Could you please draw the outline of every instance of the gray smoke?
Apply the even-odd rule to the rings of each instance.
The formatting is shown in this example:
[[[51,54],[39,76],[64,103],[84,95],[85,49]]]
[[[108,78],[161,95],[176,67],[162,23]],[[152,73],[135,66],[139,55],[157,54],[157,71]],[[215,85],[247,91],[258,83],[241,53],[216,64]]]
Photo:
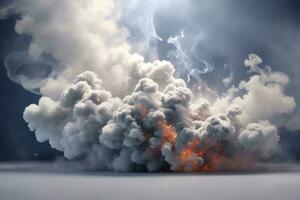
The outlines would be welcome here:
[[[101,169],[117,170],[116,171],[137,171],[137,170],[158,171],[167,166],[173,171],[217,171],[217,170],[233,170],[234,169],[246,168],[251,164],[247,163],[246,166],[235,165],[235,168],[228,164],[228,162],[238,162],[241,157],[251,157],[253,159],[267,159],[276,153],[278,149],[279,138],[276,127],[267,120],[269,116],[282,112],[289,112],[290,109],[275,107],[267,114],[268,108],[260,108],[261,110],[255,112],[253,117],[248,108],[243,107],[243,104],[251,104],[248,99],[255,100],[256,96],[251,96],[253,91],[248,91],[244,96],[236,97],[223,113],[214,111],[217,108],[222,100],[212,106],[200,99],[195,99],[182,80],[172,78],[174,70],[171,64],[167,62],[159,62],[149,68],[138,67],[145,75],[141,75],[132,93],[122,99],[112,96],[110,92],[104,89],[102,81],[94,72],[86,72],[77,76],[76,80],[64,92],[57,102],[49,97],[42,97],[38,105],[34,104],[27,107],[24,113],[24,118],[28,122],[31,131],[34,131],[39,142],[49,141],[53,148],[63,151],[66,158],[74,159],[79,157],[87,159],[91,165]],[[264,76],[276,76],[276,73],[270,72],[270,74],[258,74],[257,79],[264,79]],[[272,87],[283,87],[285,83],[281,82],[276,83],[272,78]],[[255,120],[256,112],[266,113]],[[244,118],[251,119],[251,123],[245,123]],[[251,80],[240,84],[253,84]],[[267,87],[272,90],[270,85],[257,86],[257,87]],[[269,105],[272,101],[266,102]]]
[[[250,168],[252,160],[268,159],[278,151],[279,138],[276,126],[277,118],[285,114],[292,113],[296,105],[294,98],[285,94],[285,88],[289,81],[288,76],[283,73],[272,71],[270,67],[260,68],[262,59],[253,53],[245,62],[245,66],[250,68],[250,78],[241,82],[237,87],[233,86],[215,101],[209,101],[203,93],[194,94],[182,79],[175,78],[175,68],[170,62],[157,60],[152,62],[145,62],[143,56],[135,53],[129,41],[130,33],[127,28],[121,25],[121,10],[113,0],[95,0],[89,1],[55,0],[51,1],[33,0],[23,0],[13,11],[21,15],[16,24],[17,33],[31,36],[32,40],[28,50],[28,59],[19,63],[17,59],[8,59],[7,64],[9,77],[29,90],[38,91],[42,96],[38,104],[32,104],[25,109],[23,117],[39,142],[49,141],[51,147],[63,152],[67,159],[78,159],[97,169],[106,169],[118,171],[218,171]],[[45,55],[51,55],[54,61],[45,66]],[[44,72],[36,75],[32,71]],[[35,65],[39,70],[32,70]],[[157,37],[154,31],[151,36]],[[20,67],[25,72],[19,72]]]

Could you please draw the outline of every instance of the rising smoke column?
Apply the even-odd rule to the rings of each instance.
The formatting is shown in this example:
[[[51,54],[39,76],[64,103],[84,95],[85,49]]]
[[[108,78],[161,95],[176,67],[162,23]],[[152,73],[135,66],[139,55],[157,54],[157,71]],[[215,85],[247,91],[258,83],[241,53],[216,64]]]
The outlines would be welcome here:
[[[237,87],[233,86],[215,102],[208,102],[202,94],[193,94],[184,81],[174,77],[175,69],[169,61],[145,62],[143,56],[131,53],[131,46],[127,40],[130,32],[119,24],[121,14],[113,0],[74,1],[70,0],[59,1],[25,0],[19,3],[13,11],[21,16],[16,25],[16,31],[20,34],[27,34],[33,36],[28,51],[29,56],[36,60],[43,60],[45,55],[50,55],[57,64],[50,76],[44,76],[38,91],[42,96],[38,104],[32,104],[25,109],[24,118],[31,131],[35,132],[36,137],[39,142],[49,141],[51,147],[63,152],[67,159],[80,159],[89,166],[99,169],[107,169],[117,171],[188,171],[207,172],[250,168],[252,161],[269,158],[277,152],[279,137],[275,123],[278,116],[292,112],[296,105],[294,99],[284,94],[285,86],[289,83],[289,79],[285,74],[272,71],[269,66],[264,69],[259,67],[262,61],[257,55],[251,54],[245,62],[245,66],[250,67],[251,76],[249,80],[242,81]],[[19,82],[25,87],[27,78]]]

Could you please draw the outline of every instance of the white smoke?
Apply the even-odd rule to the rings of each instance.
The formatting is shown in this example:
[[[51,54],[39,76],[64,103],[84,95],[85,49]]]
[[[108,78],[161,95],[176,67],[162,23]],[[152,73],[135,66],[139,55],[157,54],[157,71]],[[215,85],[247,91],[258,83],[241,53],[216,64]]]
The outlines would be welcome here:
[[[213,106],[213,110],[215,113],[224,112],[231,106],[238,107],[243,111],[238,117],[240,122],[244,125],[262,120],[270,120],[274,122],[282,115],[292,113],[296,106],[295,98],[284,95],[285,86],[290,82],[288,76],[280,72],[273,72],[269,66],[266,66],[263,70],[257,66],[263,61],[260,57],[254,54],[250,54],[248,59],[245,60],[245,66],[250,68],[250,72],[256,72],[248,81],[241,81],[237,88],[234,87],[229,90],[228,94],[216,101]]]
[[[72,82],[77,75],[87,70],[93,71],[100,75],[104,82],[107,88],[116,93],[123,92],[126,87],[125,83],[129,76],[125,75],[130,71],[125,68],[144,58],[129,54],[130,47],[126,41],[128,33],[125,29],[118,26],[119,12],[116,8],[113,1],[78,1],[76,4],[71,1],[61,1],[55,0],[50,2],[27,0],[19,1],[18,9],[14,11],[18,13],[22,16],[16,23],[16,32],[22,35],[29,35],[33,37],[27,53],[35,60],[41,59],[44,54],[51,55],[59,64],[55,70],[51,78],[47,77],[47,81],[40,89],[40,93],[49,96],[56,98],[60,96],[62,91]],[[122,75],[123,79],[116,78],[111,83],[111,77],[117,77]],[[119,85],[123,85],[122,91],[120,91]],[[101,73],[104,70],[109,72],[105,74]],[[11,69],[11,66],[6,67]]]
[[[234,73],[232,67],[226,64],[225,63],[224,68],[229,71],[230,71],[230,72],[229,76],[228,76],[224,78],[223,79],[222,81],[225,87],[227,87],[232,84],[234,77]]]
[[[239,86],[231,88],[215,102],[209,102],[200,94],[193,94],[184,81],[174,77],[175,69],[169,61],[145,62],[143,56],[131,53],[131,46],[128,41],[129,31],[119,23],[121,13],[113,0],[76,0],[54,0],[50,1],[36,0],[22,0],[14,11],[21,15],[16,24],[16,33],[31,35],[32,41],[28,50],[29,57],[35,62],[40,60],[38,69],[42,68],[45,55],[51,56],[57,65],[51,68],[51,73],[41,76],[29,75],[21,79],[25,74],[10,73],[11,78],[28,89],[38,91],[42,96],[38,104],[32,104],[25,109],[24,118],[31,131],[35,132],[38,142],[48,141],[53,148],[63,152],[67,159],[82,159],[97,169],[108,169],[118,171],[137,171],[141,170],[154,171],[166,170],[179,171],[210,171],[239,169],[249,167],[249,162],[240,162],[241,159],[252,160],[267,159],[277,152],[279,139],[276,126],[272,125],[281,114],[291,113],[296,105],[293,98],[285,95],[284,90],[290,79],[285,74],[273,71],[268,67],[263,70],[258,67],[262,60],[253,54],[244,62],[255,74],[246,81],[242,81]],[[10,72],[15,72],[24,65],[11,65],[7,63],[9,73],[13,66],[17,66]],[[28,77],[38,77],[30,81]]]
[[[175,49],[171,50],[168,55],[171,59],[175,59],[175,63],[178,67],[178,70],[181,70],[186,76],[188,82],[190,82],[192,77],[197,80],[200,80],[200,75],[209,73],[213,71],[214,65],[207,61],[203,59],[201,59],[200,55],[197,55],[197,51],[196,49],[198,44],[201,39],[201,32],[197,29],[196,34],[191,31],[185,31],[189,29],[183,29],[180,34],[169,38],[167,42],[170,44],[174,45]]]
[[[161,0],[146,0],[142,2],[135,0],[130,0],[128,1],[118,1],[119,4],[123,11],[121,15],[125,18],[124,21],[128,23],[129,26],[139,29],[145,38],[143,39],[147,41],[147,42],[153,38],[155,38],[161,41],[162,41],[162,39],[158,34],[156,29],[155,20],[155,14],[159,4],[161,4]]]

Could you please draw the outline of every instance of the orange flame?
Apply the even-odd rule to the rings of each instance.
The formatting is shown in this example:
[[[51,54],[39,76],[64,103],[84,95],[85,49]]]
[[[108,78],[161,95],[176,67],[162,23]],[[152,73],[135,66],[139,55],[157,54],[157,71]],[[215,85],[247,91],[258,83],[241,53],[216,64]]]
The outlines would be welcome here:
[[[161,139],[161,145],[165,144],[166,143],[174,144],[176,143],[177,135],[175,130],[172,126],[167,124],[166,122],[162,121],[159,122],[159,127],[162,129],[163,133],[163,135]]]
[[[185,172],[185,166],[188,165],[189,167],[189,171],[198,172],[213,172],[224,171],[241,170],[250,169],[252,165],[250,164],[254,163],[249,155],[239,155],[229,156],[224,153],[224,147],[219,140],[207,140],[200,145],[200,138],[193,138],[177,155],[177,160],[179,164],[175,171],[178,172]],[[162,130],[162,136],[160,142],[160,147],[153,149],[153,156],[159,156],[160,152],[160,148],[166,143],[170,143],[174,147],[176,143],[177,138],[177,134],[175,128],[170,124],[163,120],[161,120],[157,126]],[[142,120],[147,117],[149,111],[145,105],[139,105],[138,108]],[[145,131],[144,135],[147,142],[151,138],[151,133]],[[203,159],[203,162],[200,160]]]
[[[194,139],[188,143],[186,147],[182,149],[178,156],[178,159],[180,163],[180,165],[177,170],[177,171],[182,172],[184,171],[184,167],[185,163],[189,163],[191,169],[189,170],[194,172],[199,171],[201,171],[201,167],[202,163],[197,160],[201,157],[202,159],[205,154],[205,152],[199,149],[198,146],[200,142],[198,139]]]
[[[199,148],[200,140],[196,138],[192,140],[178,153],[177,158],[179,165],[176,170],[178,172],[184,172],[185,165],[188,164],[190,168],[190,171],[199,172],[201,171],[206,172],[210,172],[215,170],[216,166],[218,166],[221,161],[220,156],[216,153],[207,153],[213,146],[216,151],[218,145],[215,141],[205,144],[203,148]],[[169,144],[175,145],[177,138],[177,134],[175,128],[163,121],[160,121],[159,126],[162,130],[163,134],[161,138],[161,146],[166,143],[171,143]],[[204,163],[200,162],[199,159],[200,158],[204,159]]]

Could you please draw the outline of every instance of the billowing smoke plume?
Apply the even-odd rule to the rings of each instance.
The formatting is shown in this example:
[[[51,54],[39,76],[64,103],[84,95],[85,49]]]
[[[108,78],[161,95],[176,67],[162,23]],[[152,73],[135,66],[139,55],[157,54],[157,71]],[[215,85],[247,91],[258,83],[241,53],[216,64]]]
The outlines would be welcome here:
[[[65,157],[72,159],[83,156],[88,157],[92,156],[93,165],[119,171],[135,171],[140,169],[152,171],[156,171],[170,166],[171,171],[208,171],[221,170],[233,167],[248,167],[228,164],[245,158],[266,159],[273,155],[277,150],[279,138],[276,127],[266,120],[271,114],[290,111],[289,108],[274,107],[271,112],[261,116],[250,123],[243,124],[245,117],[254,117],[242,105],[248,102],[248,98],[257,98],[248,92],[237,100],[233,101],[225,112],[213,112],[213,108],[217,107],[218,101],[215,106],[210,106],[207,102],[199,100],[195,101],[192,94],[183,81],[173,78],[174,69],[170,63],[157,61],[149,67],[141,65],[137,68],[140,78],[132,93],[123,99],[112,97],[111,93],[103,88],[102,80],[93,72],[88,72],[78,75],[74,83],[67,88],[59,100],[55,101],[49,97],[42,97],[38,105],[31,105],[25,109],[24,118],[29,124],[30,129],[36,133],[39,142],[49,141],[52,147],[64,152]],[[272,80],[272,87],[281,87],[283,83]],[[261,75],[257,75],[259,79],[266,78]],[[262,108],[261,112],[268,112],[267,109]],[[244,84],[257,84],[250,81]],[[257,87],[271,87],[266,85]],[[277,76],[272,73],[268,76]]]
[[[174,78],[175,69],[169,61],[145,62],[143,56],[131,52],[131,46],[128,41],[129,31],[119,23],[121,14],[113,0],[76,0],[54,0],[50,1],[34,0],[22,0],[13,11],[21,15],[16,24],[16,31],[20,34],[28,34],[33,38],[28,50],[29,65],[19,64],[8,58],[7,67],[11,78],[28,89],[40,93],[42,96],[38,104],[32,104],[25,109],[24,118],[40,143],[48,141],[53,148],[63,152],[66,158],[84,160],[88,165],[98,169],[106,169],[118,171],[215,171],[251,168],[252,161],[271,158],[278,150],[279,137],[275,123],[279,116],[293,112],[296,105],[293,98],[285,95],[284,90],[290,79],[284,74],[272,71],[270,67],[260,68],[261,58],[254,54],[250,54],[244,65],[250,69],[251,76],[249,80],[242,81],[237,87],[233,86],[223,95],[214,102],[208,102],[203,94],[193,94],[182,79]],[[45,57],[51,58],[50,72],[45,73]],[[20,68],[27,71],[33,68],[37,75],[20,73]],[[44,73],[37,73],[40,69]]]

